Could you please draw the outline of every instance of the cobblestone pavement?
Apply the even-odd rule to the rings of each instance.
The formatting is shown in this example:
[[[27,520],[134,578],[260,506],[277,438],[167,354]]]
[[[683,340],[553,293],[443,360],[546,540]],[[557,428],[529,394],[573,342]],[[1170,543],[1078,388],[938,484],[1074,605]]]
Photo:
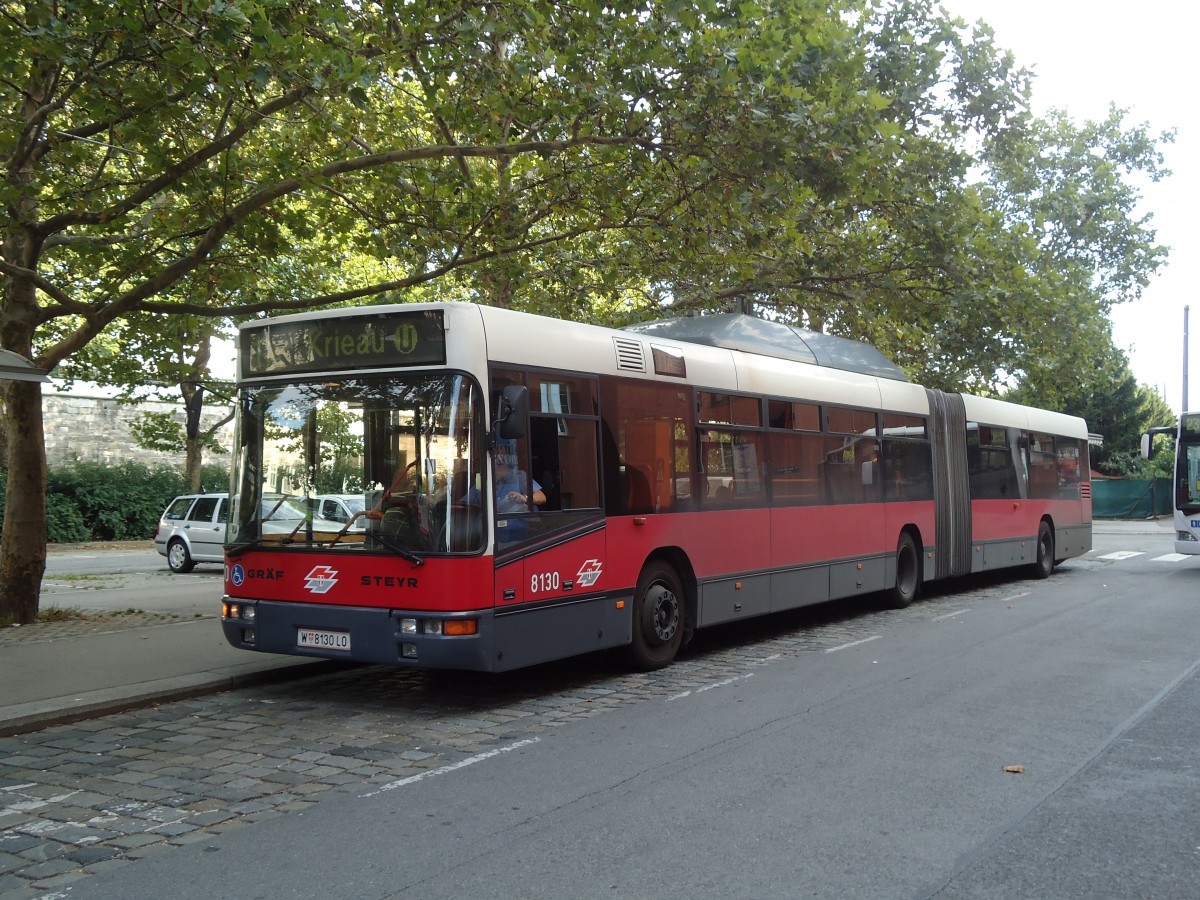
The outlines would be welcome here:
[[[933,584],[922,601],[903,611],[835,604],[700,632],[690,649],[671,667],[655,673],[628,673],[617,656],[596,655],[502,675],[415,672],[381,667],[349,667],[333,675],[218,694],[0,739],[0,898],[57,897],[92,875],[261,821],[305,809],[333,791],[362,791],[620,706],[697,689],[787,656],[827,649],[982,604],[1001,603],[1043,588],[1044,583],[1008,577],[971,580],[957,593]],[[139,627],[146,623],[133,616],[29,626],[22,640],[51,640],[89,628]],[[1063,566],[1051,582],[1075,577],[1102,563],[1079,558]]]

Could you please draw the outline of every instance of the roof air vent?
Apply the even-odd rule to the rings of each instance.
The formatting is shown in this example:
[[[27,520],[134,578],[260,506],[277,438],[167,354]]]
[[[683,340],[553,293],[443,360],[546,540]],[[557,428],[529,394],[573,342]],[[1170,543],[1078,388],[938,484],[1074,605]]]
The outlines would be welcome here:
[[[642,372],[646,372],[646,362],[643,346],[640,341],[621,338],[614,338],[618,370]]]

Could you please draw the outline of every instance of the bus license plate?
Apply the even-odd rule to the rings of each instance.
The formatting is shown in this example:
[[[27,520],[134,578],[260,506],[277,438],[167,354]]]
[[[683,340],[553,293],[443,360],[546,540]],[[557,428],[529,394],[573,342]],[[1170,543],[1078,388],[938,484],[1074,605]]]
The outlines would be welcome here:
[[[302,648],[313,648],[329,650],[346,651],[351,650],[351,638],[349,633],[344,632],[304,629],[298,629],[297,647]]]

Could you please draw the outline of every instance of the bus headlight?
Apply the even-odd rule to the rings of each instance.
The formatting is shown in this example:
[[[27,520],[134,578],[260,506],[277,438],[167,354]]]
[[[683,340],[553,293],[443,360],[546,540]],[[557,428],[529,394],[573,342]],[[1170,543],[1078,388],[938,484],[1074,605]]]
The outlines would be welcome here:
[[[434,636],[470,636],[478,634],[478,620],[473,618],[469,619],[433,619],[401,618],[400,633],[404,635],[415,635],[420,634]]]

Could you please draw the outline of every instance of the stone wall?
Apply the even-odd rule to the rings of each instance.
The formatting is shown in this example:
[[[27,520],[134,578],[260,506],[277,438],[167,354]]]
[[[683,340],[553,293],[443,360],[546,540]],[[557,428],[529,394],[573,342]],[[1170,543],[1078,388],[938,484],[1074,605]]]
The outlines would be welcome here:
[[[136,405],[122,404],[111,398],[66,394],[44,393],[43,410],[47,464],[52,467],[76,461],[90,461],[116,464],[128,460],[151,466],[167,466],[182,471],[185,463],[184,451],[162,452],[143,449],[137,443],[129,424],[143,412],[170,412],[182,427],[185,417],[182,404],[146,400]],[[204,428],[227,414],[228,407],[206,405],[201,421]],[[233,423],[228,423],[218,432],[217,441],[227,452],[233,447]],[[223,461],[227,466],[229,458],[226,453],[215,458],[206,452],[204,462]]]

